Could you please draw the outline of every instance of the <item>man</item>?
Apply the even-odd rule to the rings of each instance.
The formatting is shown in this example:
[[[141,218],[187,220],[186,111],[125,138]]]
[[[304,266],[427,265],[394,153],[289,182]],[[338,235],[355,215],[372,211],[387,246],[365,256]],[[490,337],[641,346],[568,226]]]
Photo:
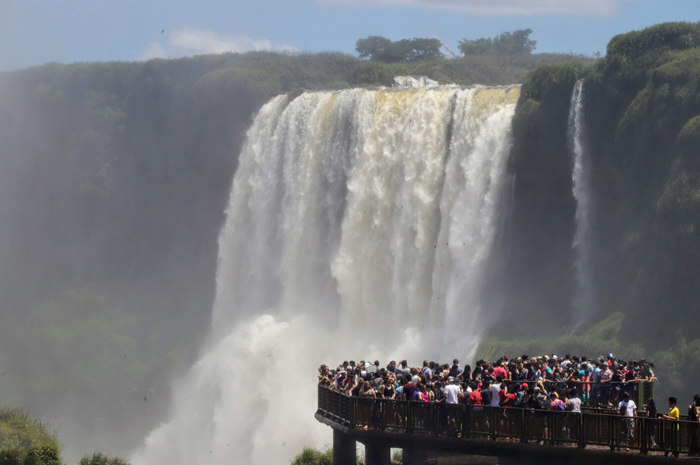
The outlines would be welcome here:
[[[601,392],[601,398],[603,407],[607,407],[609,398],[610,398],[611,382],[613,374],[611,370],[609,365],[603,363],[603,368],[599,375],[600,380]]]
[[[421,380],[425,383],[429,383],[432,378],[433,372],[428,361],[426,359],[423,363],[423,367],[421,368],[420,373]]]
[[[477,383],[473,382],[470,386],[471,388],[471,392],[469,395],[468,402],[470,405],[474,405],[481,406],[482,404],[482,395],[477,386]]]
[[[569,393],[566,403],[567,410],[573,413],[581,413],[581,399],[577,395],[577,389],[572,389]]]
[[[402,391],[402,396],[404,400],[409,400],[409,401],[414,399],[415,393],[418,389],[416,384],[412,380],[410,377],[408,377]]]
[[[463,369],[459,364],[459,363],[458,359],[454,359],[452,367],[451,367],[449,372],[449,376],[454,377],[456,378],[461,372],[462,374]]]
[[[496,378],[496,383],[492,384],[490,388],[491,400],[490,406],[498,407],[500,404],[500,397],[501,385],[503,381],[503,377],[499,375]]]
[[[446,404],[457,404],[459,400],[459,395],[461,390],[456,382],[454,377],[448,377],[448,384],[445,386],[444,391],[446,395]]]
[[[397,376],[401,376],[405,378],[409,376],[410,374],[410,370],[407,365],[407,361],[406,360],[402,360],[399,367],[395,367],[394,371]]]
[[[677,405],[677,398],[675,397],[670,397],[669,400],[669,413],[666,415],[662,415],[662,419],[663,418],[667,420],[673,420],[675,421],[679,420],[679,410],[676,405]]]
[[[508,371],[502,366],[502,362],[499,362],[493,371],[493,375],[497,377],[499,376],[503,379],[508,379],[509,377]]]
[[[623,395],[623,399],[618,405],[618,411],[624,411],[625,413],[627,425],[627,437],[628,441],[632,441],[634,437],[635,429],[635,425],[634,418],[637,417],[637,407],[634,401],[630,400],[630,395],[627,391]],[[625,450],[630,451],[629,446]]]

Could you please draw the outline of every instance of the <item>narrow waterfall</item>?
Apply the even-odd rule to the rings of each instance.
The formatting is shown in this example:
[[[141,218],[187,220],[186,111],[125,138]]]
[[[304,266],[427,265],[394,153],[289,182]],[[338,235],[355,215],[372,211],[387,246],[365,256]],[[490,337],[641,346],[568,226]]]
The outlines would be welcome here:
[[[216,298],[211,335],[201,358],[184,378],[174,384],[170,418],[147,438],[144,448],[132,459],[135,465],[252,464],[286,463],[306,445],[322,446],[330,442],[329,431],[315,422],[316,368],[322,363],[337,363],[347,359],[408,360],[470,358],[493,309],[483,308],[480,298],[508,201],[509,177],[506,168],[511,146],[511,124],[520,90],[518,86],[501,88],[433,86],[426,88],[306,92],[290,102],[286,96],[276,97],[262,108],[252,125],[235,175],[225,225],[220,235]]]
[[[571,99],[568,126],[568,136],[573,158],[572,191],[576,201],[575,224],[575,235],[572,243],[575,253],[575,261],[574,265],[577,288],[573,300],[573,325],[576,329],[588,321],[595,311],[596,295],[593,279],[592,258],[593,248],[591,223],[592,219],[592,187],[590,157],[586,152],[584,142],[584,110],[583,106],[584,92],[584,84],[582,79],[575,84]]]

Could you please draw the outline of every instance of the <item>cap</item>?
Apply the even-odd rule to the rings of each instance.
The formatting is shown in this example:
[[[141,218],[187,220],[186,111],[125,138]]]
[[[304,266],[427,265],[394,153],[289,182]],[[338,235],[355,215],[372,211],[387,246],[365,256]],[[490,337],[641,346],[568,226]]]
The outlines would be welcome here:
[[[523,383],[521,386],[521,390],[525,390],[529,388],[528,384],[527,383]]]

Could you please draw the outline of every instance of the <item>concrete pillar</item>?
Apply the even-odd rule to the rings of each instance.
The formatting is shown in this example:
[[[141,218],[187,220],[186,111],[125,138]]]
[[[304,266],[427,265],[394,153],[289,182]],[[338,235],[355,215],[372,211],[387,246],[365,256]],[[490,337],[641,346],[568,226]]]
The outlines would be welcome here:
[[[333,431],[333,465],[356,465],[356,441],[347,435],[335,429]]]
[[[366,465],[390,465],[390,449],[389,447],[372,444],[365,444],[365,457]]]
[[[402,465],[422,465],[428,460],[428,456],[427,451],[423,450],[413,449],[409,449],[403,448],[403,454]]]

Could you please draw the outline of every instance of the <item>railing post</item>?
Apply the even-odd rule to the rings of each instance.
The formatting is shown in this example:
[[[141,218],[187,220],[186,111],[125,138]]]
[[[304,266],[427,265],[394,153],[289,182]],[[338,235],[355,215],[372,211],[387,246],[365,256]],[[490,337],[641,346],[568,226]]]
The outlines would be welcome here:
[[[520,425],[520,430],[519,434],[520,440],[521,443],[525,443],[527,442],[527,438],[526,415],[526,409],[522,408],[521,408],[519,413]]]
[[[357,403],[355,397],[348,397],[348,399],[350,403],[350,409],[349,427],[351,428],[355,428],[356,424],[356,407]]]
[[[638,429],[638,436],[640,443],[641,452],[644,456],[648,454],[648,449],[647,418],[642,418],[636,417],[639,418]]]
[[[585,422],[584,415],[582,412],[578,414],[579,434],[578,440],[579,442],[578,447],[581,449],[585,449],[586,445]]]

